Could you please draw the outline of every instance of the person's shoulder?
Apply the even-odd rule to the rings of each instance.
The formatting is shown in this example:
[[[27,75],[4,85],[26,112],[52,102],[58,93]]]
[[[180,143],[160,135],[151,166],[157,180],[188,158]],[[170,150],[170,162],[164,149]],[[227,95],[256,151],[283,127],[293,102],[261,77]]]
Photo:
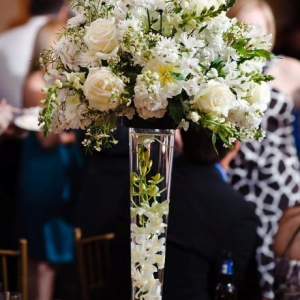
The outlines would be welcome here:
[[[0,44],[6,45],[9,46],[11,42],[17,43],[19,39],[25,40],[23,39],[28,39],[28,35],[27,34],[32,32],[35,36],[35,31],[45,24],[46,24],[49,19],[47,16],[36,16],[38,17],[33,17],[31,18],[25,23],[12,28],[6,30],[0,33]]]
[[[39,28],[44,25],[50,20],[48,16],[40,15],[42,16],[37,16],[31,17],[24,28],[29,29],[35,28]]]
[[[9,44],[8,43],[12,42],[10,41],[15,41],[18,37],[22,35],[23,29],[25,25],[23,24],[24,25],[19,25],[19,26],[8,29],[0,33],[0,44],[3,45],[1,44],[5,45],[5,44],[9,46]]]
[[[226,183],[223,185],[219,185],[219,189],[225,194],[224,198],[226,198],[226,204],[231,212],[238,215],[242,218],[246,215],[253,217],[255,214],[254,206],[244,198],[244,196],[233,188],[228,182],[224,182]]]

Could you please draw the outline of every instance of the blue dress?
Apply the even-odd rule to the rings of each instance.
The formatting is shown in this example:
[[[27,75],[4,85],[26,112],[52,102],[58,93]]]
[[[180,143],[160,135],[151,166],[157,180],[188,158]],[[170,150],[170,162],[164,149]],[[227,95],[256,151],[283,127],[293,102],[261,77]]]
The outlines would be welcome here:
[[[80,169],[83,160],[80,148],[78,144],[66,145],[59,145],[52,149],[43,149],[40,145],[34,132],[31,132],[24,142],[24,147],[21,160],[20,183],[20,232],[20,237],[28,238],[29,257],[47,261],[54,263],[66,263],[72,261],[74,257],[73,227],[64,217],[63,212],[71,199],[71,192],[73,180]]]

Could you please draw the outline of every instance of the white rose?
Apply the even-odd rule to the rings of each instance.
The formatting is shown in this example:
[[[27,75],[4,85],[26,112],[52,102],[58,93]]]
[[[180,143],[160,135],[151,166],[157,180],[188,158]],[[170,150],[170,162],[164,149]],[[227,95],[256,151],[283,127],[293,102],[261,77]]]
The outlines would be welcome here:
[[[195,108],[206,113],[223,114],[221,115],[227,116],[229,109],[232,108],[235,98],[234,94],[230,91],[229,87],[224,84],[217,82],[212,82],[205,87],[201,88],[195,95],[194,100],[191,101],[191,104],[193,104],[193,108]]]
[[[91,108],[95,108],[101,111],[105,111],[107,110],[116,108],[118,106],[118,102],[113,100],[113,94],[119,94],[123,93],[124,89],[124,84],[122,80],[107,68],[103,67],[101,68],[93,68],[89,69],[89,73],[87,78],[83,86],[83,91],[86,97],[89,101],[89,105]]]
[[[261,82],[260,84],[254,83],[254,85],[250,91],[249,92],[246,99],[247,99],[248,103],[253,104],[257,103],[258,104],[265,106],[265,107],[264,111],[267,107],[268,102],[269,102],[271,97],[270,93],[270,89],[269,85],[265,82]]]
[[[109,21],[105,19],[98,19],[92,22],[86,33],[84,37],[84,41],[90,50],[106,54],[110,54],[116,51],[118,47],[117,31],[115,25]]]

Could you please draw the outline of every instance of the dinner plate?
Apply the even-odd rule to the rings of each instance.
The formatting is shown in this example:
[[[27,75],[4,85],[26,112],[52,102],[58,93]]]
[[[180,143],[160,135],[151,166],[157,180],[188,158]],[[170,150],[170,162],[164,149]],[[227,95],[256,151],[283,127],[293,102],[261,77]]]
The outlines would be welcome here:
[[[30,131],[40,131],[40,127],[38,124],[38,114],[25,114],[18,116],[14,119],[14,123],[17,127]]]

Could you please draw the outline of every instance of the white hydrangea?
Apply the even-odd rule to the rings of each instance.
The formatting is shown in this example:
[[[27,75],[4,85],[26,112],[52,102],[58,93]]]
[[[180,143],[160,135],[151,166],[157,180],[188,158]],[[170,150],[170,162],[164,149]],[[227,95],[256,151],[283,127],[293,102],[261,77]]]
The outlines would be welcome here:
[[[73,17],[69,19],[68,18],[67,24],[69,28],[75,28],[79,27],[87,22],[87,21],[86,17],[82,14],[78,13],[80,14],[78,14]]]

